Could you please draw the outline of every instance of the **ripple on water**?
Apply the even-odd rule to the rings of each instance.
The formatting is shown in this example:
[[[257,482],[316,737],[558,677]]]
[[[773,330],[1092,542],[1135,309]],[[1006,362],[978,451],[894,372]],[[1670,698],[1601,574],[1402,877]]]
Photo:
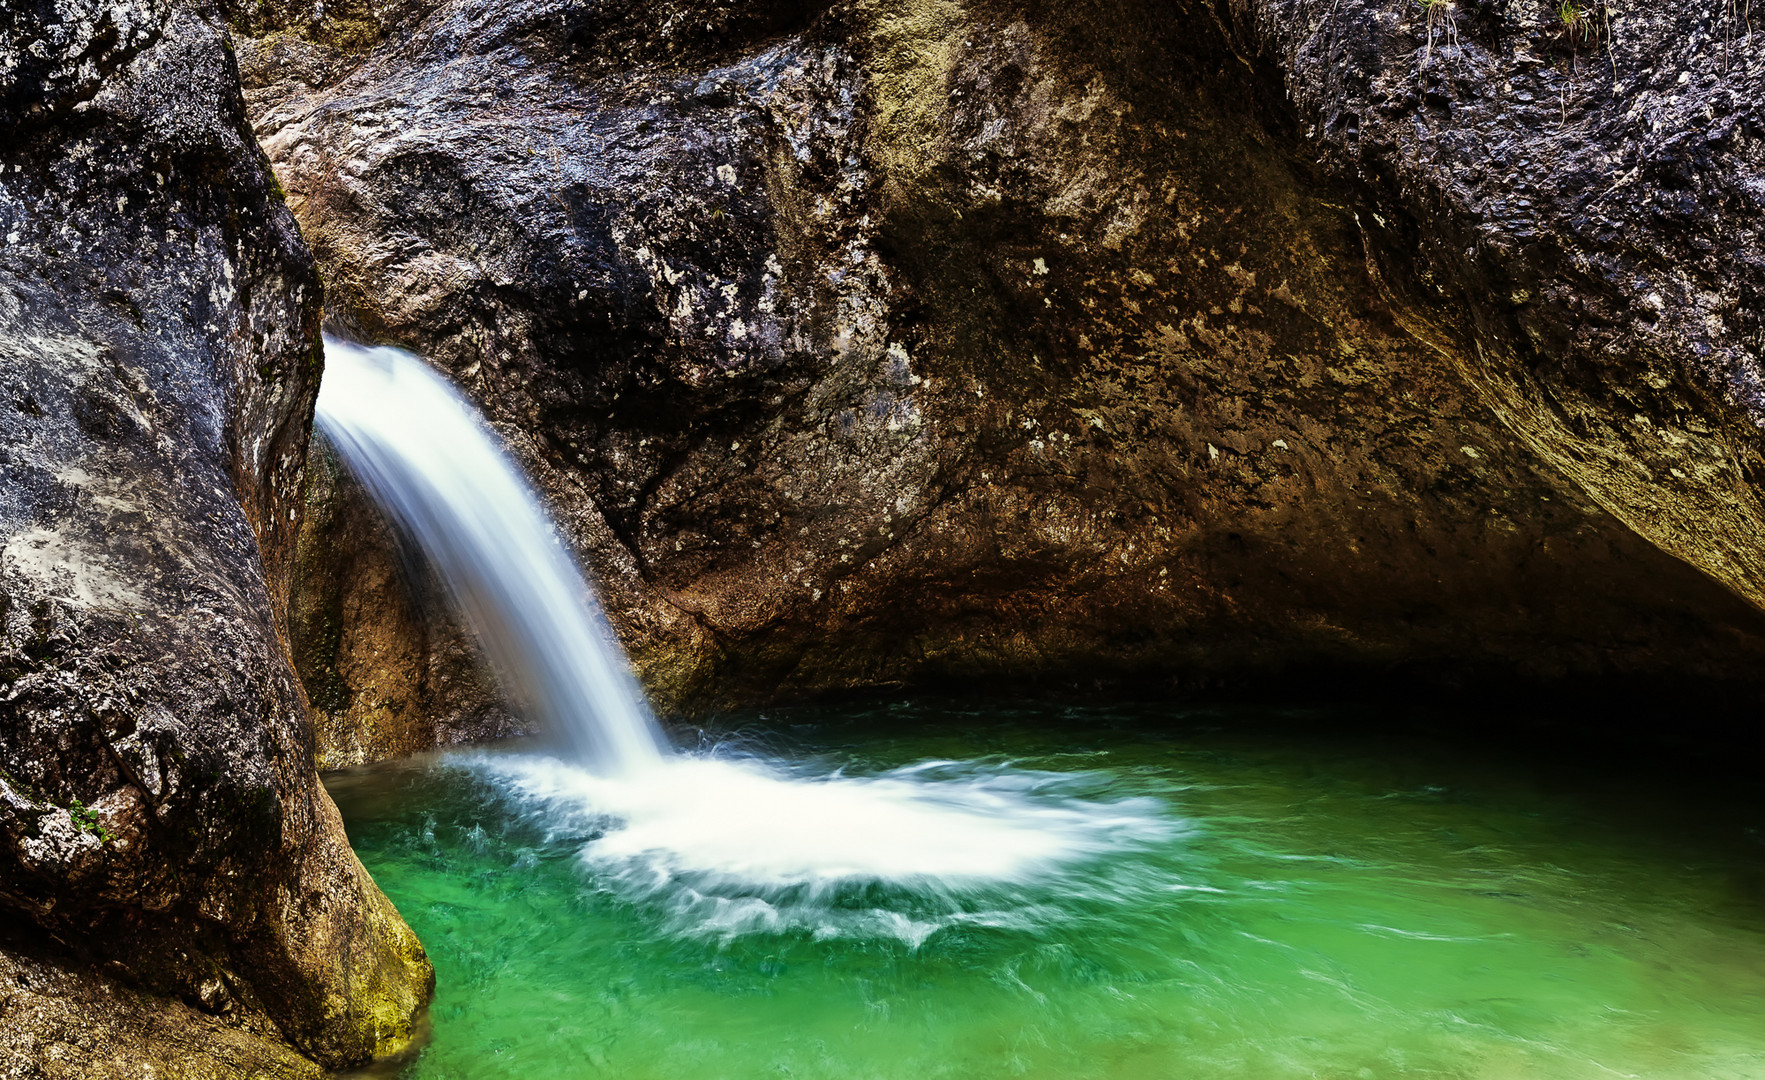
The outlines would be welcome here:
[[[838,732],[795,753],[694,755],[643,781],[608,782],[535,754],[475,753],[330,777],[359,854],[426,944],[439,972],[432,1043],[403,1074],[407,1080],[712,1080],[767,1076],[835,1080],[1536,1080],[1758,1080],[1765,1075],[1765,858],[1758,801],[1550,766],[1529,780],[1510,756],[1412,750],[1383,739],[1111,734],[1102,709],[1070,728],[1047,716],[1005,730],[892,712],[873,734]]]

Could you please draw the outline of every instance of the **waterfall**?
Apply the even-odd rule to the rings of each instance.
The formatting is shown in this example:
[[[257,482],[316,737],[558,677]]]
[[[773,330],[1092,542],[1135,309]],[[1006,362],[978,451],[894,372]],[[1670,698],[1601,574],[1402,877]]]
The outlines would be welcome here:
[[[468,403],[417,357],[393,348],[365,348],[327,338],[327,368],[318,401],[317,423],[384,511],[419,545],[466,615],[512,697],[566,743],[571,759],[507,750],[448,755],[445,767],[472,770],[549,833],[583,837],[578,862],[602,889],[661,914],[672,931],[693,937],[805,932],[817,938],[883,935],[915,947],[944,927],[1033,924],[1042,905],[1023,889],[1051,876],[1082,884],[1076,868],[1104,855],[1160,842],[1174,827],[1154,799],[1093,801],[1071,787],[1075,779],[994,762],[927,762],[874,775],[852,775],[842,766],[781,761],[725,746],[680,754],[669,750],[581,574],[556,536],[539,499]]]
[[[584,576],[556,533],[536,493],[469,403],[421,359],[400,349],[362,346],[326,337],[324,374],[315,421],[375,501],[423,551],[455,599],[502,679],[549,733],[564,740],[580,765],[602,775],[628,776],[656,766],[670,753]]]

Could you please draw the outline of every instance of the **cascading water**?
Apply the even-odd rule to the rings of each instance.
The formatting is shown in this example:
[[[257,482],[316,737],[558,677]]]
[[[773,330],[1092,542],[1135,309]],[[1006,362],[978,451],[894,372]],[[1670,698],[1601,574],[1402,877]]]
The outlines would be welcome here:
[[[504,681],[550,732],[567,741],[581,764],[606,774],[626,775],[657,765],[667,745],[595,604],[587,583],[557,539],[536,494],[464,400],[443,378],[411,353],[388,347],[369,348],[326,338],[326,368],[315,420],[380,506],[415,540],[458,602]]]
[[[661,911],[665,925],[690,937],[805,930],[819,936],[890,936],[916,945],[941,927],[974,922],[998,925],[1040,918],[1022,887],[1062,883],[1069,894],[1096,897],[1098,884],[1070,871],[1083,862],[1171,837],[1176,828],[1158,799],[1087,800],[1083,776],[1031,772],[996,763],[935,762],[867,777],[729,753],[677,754],[669,749],[592,598],[590,588],[558,540],[536,495],[466,401],[418,357],[393,348],[367,348],[327,338],[327,365],[316,421],[382,508],[415,540],[459,603],[513,698],[569,745],[573,761],[530,754],[456,755],[449,762],[488,779],[523,814],[557,835],[593,837],[580,848],[581,862],[599,886]]]

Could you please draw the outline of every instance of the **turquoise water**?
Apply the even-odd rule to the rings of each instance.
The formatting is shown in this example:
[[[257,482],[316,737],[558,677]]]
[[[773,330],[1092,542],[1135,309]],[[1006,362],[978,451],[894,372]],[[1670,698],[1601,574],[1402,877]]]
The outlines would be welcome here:
[[[1341,730],[1335,718],[1160,713],[1157,709],[902,706],[769,712],[706,739],[713,763],[654,800],[582,779],[517,748],[346,771],[327,777],[361,858],[426,944],[439,976],[427,1045],[395,1072],[407,1078],[889,1078],[1201,1078],[1758,1080],[1765,1075],[1765,843],[1761,797],[1731,782],[1667,785],[1642,770],[1523,750],[1478,753],[1450,743]]]

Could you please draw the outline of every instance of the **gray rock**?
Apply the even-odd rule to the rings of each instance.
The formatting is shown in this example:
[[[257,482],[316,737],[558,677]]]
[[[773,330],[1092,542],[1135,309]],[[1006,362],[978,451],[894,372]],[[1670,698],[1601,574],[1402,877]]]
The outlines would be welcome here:
[[[403,1037],[432,977],[419,945],[349,851],[336,810],[317,781],[303,699],[281,642],[318,358],[319,281],[244,117],[233,54],[214,11],[178,0],[68,1],[0,9],[0,466],[0,983],[18,982],[0,1001],[0,1076],[139,1076],[145,1064],[192,1076],[299,1075],[362,1060]]]
[[[667,703],[700,708],[864,687],[1153,683],[1165,688],[1508,681],[1577,686],[1685,681],[1756,688],[1764,631],[1752,569],[1754,429],[1745,410],[1757,344],[1758,59],[1705,29],[1689,5],[1634,21],[1635,42],[1601,50],[1551,47],[1544,13],[1513,10],[1498,46],[1479,45],[1483,13],[1429,47],[1420,8],[1360,3],[903,2],[586,4],[461,1],[356,9],[360,35],[289,24],[241,48],[249,110],[329,283],[336,325],[428,354],[476,397],[555,503],[651,689]],[[392,564],[388,548],[364,542],[329,557]],[[371,671],[374,658],[343,649],[324,669]],[[1643,139],[1660,94],[1673,124]],[[380,642],[397,628],[365,627],[338,637]],[[355,715],[345,678],[333,724]]]
[[[1406,328],[1447,357],[1512,433],[1620,521],[1757,606],[1765,604],[1765,550],[1759,545],[1765,405],[1765,30],[1744,6],[1673,3],[1642,8],[1577,1],[1586,23],[1566,27],[1560,5],[1510,3],[1449,6],[1429,50],[1427,19],[1362,1],[1323,6],[1270,0],[1234,34],[1245,54],[1277,64],[1308,132],[1307,149],[1354,186],[1373,272]]]

